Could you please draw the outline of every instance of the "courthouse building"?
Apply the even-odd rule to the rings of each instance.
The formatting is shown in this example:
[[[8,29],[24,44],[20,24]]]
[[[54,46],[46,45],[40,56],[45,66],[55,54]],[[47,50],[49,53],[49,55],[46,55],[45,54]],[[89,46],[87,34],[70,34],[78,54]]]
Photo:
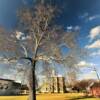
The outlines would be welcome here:
[[[65,86],[65,78],[64,77],[60,75],[54,75],[56,74],[52,75],[52,76],[48,78],[48,80],[45,79],[45,80],[42,85],[41,88],[41,92],[44,93],[64,93],[66,89]]]

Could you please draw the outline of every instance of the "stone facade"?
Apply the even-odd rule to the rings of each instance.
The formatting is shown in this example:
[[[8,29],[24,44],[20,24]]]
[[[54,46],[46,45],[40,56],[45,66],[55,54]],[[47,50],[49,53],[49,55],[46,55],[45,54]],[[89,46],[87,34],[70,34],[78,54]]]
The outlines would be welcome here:
[[[54,77],[50,77],[49,80],[50,81],[45,81],[45,84],[44,82],[41,88],[41,92],[50,93],[64,93],[65,91],[65,78],[61,76],[52,76]]]
[[[64,77],[60,77],[57,76],[53,77],[52,78],[52,83],[51,88],[52,86],[51,91],[54,93],[64,93],[65,91],[65,81]]]

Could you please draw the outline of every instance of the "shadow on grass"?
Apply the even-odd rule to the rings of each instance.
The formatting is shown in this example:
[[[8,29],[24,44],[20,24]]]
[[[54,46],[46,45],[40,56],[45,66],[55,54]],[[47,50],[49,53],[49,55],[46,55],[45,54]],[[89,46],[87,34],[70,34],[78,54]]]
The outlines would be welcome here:
[[[84,99],[82,100],[92,98],[94,97],[91,97],[83,96],[81,97],[77,97],[69,98],[65,98],[65,100],[77,100]]]

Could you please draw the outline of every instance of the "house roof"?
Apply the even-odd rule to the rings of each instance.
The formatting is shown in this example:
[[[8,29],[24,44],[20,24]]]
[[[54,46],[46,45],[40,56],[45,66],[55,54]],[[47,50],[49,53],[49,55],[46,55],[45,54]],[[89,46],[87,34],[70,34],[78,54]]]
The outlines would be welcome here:
[[[0,80],[8,81],[12,81],[13,82],[15,80],[7,79],[0,78]]]
[[[100,87],[100,82],[94,82],[92,86],[91,85],[91,89],[93,87]]]

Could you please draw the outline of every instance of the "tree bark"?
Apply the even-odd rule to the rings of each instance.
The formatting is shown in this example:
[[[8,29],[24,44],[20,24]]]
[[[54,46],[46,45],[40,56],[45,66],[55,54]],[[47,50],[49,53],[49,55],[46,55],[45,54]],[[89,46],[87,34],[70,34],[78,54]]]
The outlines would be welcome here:
[[[32,67],[31,65],[31,69],[29,73],[29,100],[36,100],[36,82],[35,71],[36,61],[35,60],[33,61],[30,57],[29,61],[30,60]]]
[[[35,71],[36,61],[34,61],[32,67],[33,67],[32,69],[33,75],[32,74],[33,78],[32,76],[33,80],[32,78],[33,81],[33,85],[32,83],[33,86],[32,91],[33,89],[32,93],[33,91],[33,99],[31,100],[36,100],[36,82]]]

